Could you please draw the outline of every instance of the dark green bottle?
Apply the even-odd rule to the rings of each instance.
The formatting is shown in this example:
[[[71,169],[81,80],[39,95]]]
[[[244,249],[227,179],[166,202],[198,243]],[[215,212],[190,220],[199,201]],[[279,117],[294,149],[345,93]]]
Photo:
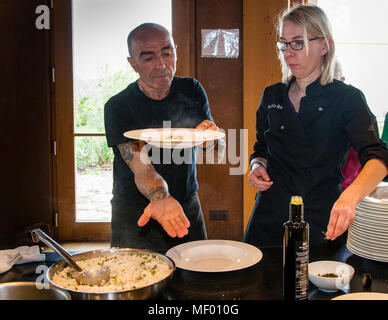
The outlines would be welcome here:
[[[284,223],[283,252],[283,290],[284,300],[291,301],[308,299],[308,283],[309,243],[309,225],[304,220],[304,210],[302,197],[298,196],[292,196],[289,209],[289,221]]]

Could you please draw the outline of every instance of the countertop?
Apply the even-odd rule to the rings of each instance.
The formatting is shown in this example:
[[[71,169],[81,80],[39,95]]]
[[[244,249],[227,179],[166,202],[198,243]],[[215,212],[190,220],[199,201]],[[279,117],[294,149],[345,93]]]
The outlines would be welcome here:
[[[215,273],[207,273],[186,271],[177,268],[169,285],[157,299],[164,300],[282,300],[282,247],[265,247],[260,249],[263,254],[262,260],[252,267],[238,271]],[[338,247],[327,246],[310,248],[310,262],[321,260],[335,260],[344,262],[354,267],[355,274],[348,287],[333,293],[327,293],[317,289],[310,281],[309,288],[309,300],[328,300],[345,293],[360,292],[375,292],[388,293],[388,263],[374,261],[354,255],[344,246]],[[0,283],[19,281],[41,281],[44,270],[60,259],[55,252],[46,253],[46,262],[16,265],[9,271],[0,275]],[[362,282],[363,273],[370,273],[372,277],[372,285],[368,288],[364,288]]]

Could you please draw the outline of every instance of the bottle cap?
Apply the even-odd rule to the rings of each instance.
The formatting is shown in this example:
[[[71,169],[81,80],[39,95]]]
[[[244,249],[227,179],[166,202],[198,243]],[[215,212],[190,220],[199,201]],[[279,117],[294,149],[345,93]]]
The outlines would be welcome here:
[[[291,200],[291,204],[297,205],[301,205],[303,204],[303,200],[301,196],[292,196]]]

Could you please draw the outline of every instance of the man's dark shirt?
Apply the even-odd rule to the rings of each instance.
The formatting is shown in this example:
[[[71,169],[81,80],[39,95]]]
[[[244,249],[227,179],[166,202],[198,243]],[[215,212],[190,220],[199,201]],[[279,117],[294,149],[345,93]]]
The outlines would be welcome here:
[[[161,100],[155,100],[148,97],[139,89],[137,82],[132,83],[125,89],[107,101],[104,112],[106,135],[108,146],[113,148],[114,155],[113,172],[113,197],[112,202],[117,202],[129,205],[136,203],[146,206],[150,202],[139,192],[134,180],[134,175],[122,158],[117,146],[130,140],[123,135],[125,131],[150,128],[162,128],[164,120],[173,128],[194,128],[205,119],[212,120],[207,97],[203,88],[197,80],[190,78],[174,77],[168,96]],[[181,203],[185,201],[195,194],[198,188],[196,177],[196,153],[194,148],[180,150],[185,162],[181,164],[175,164],[172,158],[173,149],[159,149],[152,147],[149,153],[151,160],[155,159],[155,152],[160,154],[160,158],[153,164],[156,170],[168,184],[170,194]],[[168,165],[162,162],[166,159],[172,159]]]

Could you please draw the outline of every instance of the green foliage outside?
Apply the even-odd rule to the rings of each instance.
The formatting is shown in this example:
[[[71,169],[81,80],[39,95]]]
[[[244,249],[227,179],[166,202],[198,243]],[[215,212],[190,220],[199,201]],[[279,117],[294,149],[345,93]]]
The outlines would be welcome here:
[[[137,74],[129,67],[125,70],[110,72],[107,65],[100,73],[100,75],[94,80],[85,81],[80,79],[75,79],[75,97],[74,101],[75,107],[75,118],[74,120],[76,133],[105,133],[104,122],[104,105],[108,99],[126,87],[137,78]],[[79,172],[86,173],[95,172],[106,168],[110,168],[113,160],[113,154],[110,148],[108,148],[105,137],[76,137],[75,141],[76,151],[76,165]]]

